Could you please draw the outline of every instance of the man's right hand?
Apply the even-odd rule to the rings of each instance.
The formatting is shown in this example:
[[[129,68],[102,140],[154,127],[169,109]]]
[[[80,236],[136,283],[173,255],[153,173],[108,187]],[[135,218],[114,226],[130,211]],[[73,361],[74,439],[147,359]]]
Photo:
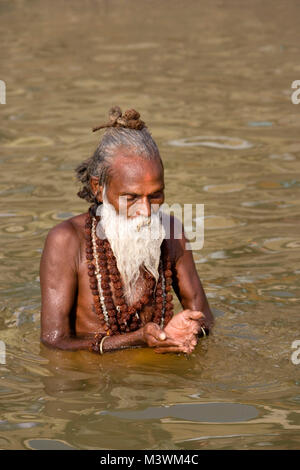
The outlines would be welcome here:
[[[153,348],[157,348],[156,352],[180,352],[189,353],[190,351],[186,345],[179,341],[169,338],[165,332],[155,323],[149,321],[143,328],[143,340],[149,347]]]

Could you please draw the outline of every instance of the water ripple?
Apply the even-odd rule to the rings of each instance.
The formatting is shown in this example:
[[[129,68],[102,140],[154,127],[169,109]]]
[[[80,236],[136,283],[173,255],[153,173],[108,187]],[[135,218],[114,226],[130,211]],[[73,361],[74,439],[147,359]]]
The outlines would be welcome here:
[[[198,136],[168,141],[169,145],[180,147],[186,147],[201,146],[222,149],[238,150],[251,148],[254,145],[245,140],[239,138],[222,136]]]

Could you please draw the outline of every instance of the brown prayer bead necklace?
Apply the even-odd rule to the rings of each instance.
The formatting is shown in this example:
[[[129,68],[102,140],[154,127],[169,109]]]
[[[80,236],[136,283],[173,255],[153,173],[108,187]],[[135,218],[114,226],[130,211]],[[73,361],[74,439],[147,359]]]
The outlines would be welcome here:
[[[164,328],[173,316],[173,307],[171,290],[172,278],[171,263],[165,239],[162,243],[159,265],[159,278],[155,289],[155,279],[148,271],[144,271],[146,290],[142,297],[132,305],[128,306],[124,296],[123,285],[114,254],[108,240],[98,238],[96,234],[96,228],[100,218],[93,216],[91,209],[89,209],[85,224],[86,254],[90,287],[94,298],[94,309],[99,318],[102,332],[96,333],[91,348],[92,350],[99,351],[99,344],[104,336],[123,334],[139,329],[142,325],[140,314],[144,306],[152,300],[152,321]],[[113,285],[116,303],[113,299],[110,283]]]

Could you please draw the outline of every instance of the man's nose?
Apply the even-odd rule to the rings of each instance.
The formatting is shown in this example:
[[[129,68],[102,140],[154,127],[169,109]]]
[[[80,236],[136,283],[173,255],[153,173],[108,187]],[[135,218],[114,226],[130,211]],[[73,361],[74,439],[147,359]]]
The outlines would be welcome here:
[[[138,207],[137,208],[136,212],[136,216],[140,216],[139,215],[146,217],[150,217],[151,215],[151,205],[148,199],[149,198],[146,198],[140,202]]]

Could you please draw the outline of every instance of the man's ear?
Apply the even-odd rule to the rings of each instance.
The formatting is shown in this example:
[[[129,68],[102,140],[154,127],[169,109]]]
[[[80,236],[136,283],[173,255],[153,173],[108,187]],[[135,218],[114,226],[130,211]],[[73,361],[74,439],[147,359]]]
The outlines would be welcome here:
[[[98,201],[99,202],[103,202],[103,186],[100,186],[99,183],[99,177],[91,176],[90,179],[90,183],[92,190]]]

